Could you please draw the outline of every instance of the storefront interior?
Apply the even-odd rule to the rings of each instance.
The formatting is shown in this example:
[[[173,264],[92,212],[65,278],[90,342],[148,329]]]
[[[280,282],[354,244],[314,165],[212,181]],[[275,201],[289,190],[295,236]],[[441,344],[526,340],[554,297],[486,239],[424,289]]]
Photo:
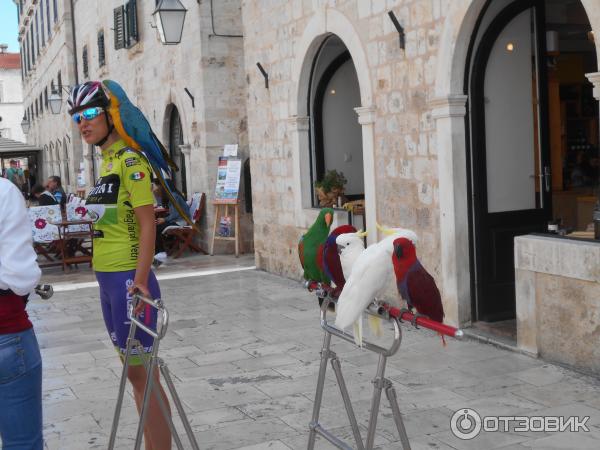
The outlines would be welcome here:
[[[598,71],[595,39],[585,9],[579,0],[531,0],[519,1],[501,0],[488,3],[481,16],[473,40],[465,89],[469,96],[468,127],[470,131],[468,172],[470,176],[471,257],[473,321],[482,327],[515,338],[515,311],[514,237],[526,234],[551,232],[574,238],[593,239],[592,215],[598,199],[599,171],[599,122],[598,103],[592,95],[593,87],[585,75]]]

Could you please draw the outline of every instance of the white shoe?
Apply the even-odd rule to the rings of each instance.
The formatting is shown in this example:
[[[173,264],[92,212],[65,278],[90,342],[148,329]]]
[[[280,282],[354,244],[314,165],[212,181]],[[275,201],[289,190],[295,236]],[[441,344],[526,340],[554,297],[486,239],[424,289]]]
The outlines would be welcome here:
[[[154,254],[154,258],[162,263],[166,262],[167,258],[167,256],[166,252],[160,252],[155,255]]]

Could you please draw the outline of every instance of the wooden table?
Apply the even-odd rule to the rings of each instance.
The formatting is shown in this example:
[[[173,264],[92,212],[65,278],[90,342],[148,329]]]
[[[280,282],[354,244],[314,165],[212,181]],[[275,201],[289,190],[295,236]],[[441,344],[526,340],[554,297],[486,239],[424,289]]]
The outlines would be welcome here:
[[[93,222],[88,220],[64,220],[52,223],[57,226],[59,234],[59,248],[63,267],[63,271],[72,264],[87,263],[91,266],[92,258]],[[73,231],[70,226],[81,226],[82,230]],[[85,247],[84,244],[89,238],[90,247]],[[77,256],[77,251],[81,251],[81,255]]]

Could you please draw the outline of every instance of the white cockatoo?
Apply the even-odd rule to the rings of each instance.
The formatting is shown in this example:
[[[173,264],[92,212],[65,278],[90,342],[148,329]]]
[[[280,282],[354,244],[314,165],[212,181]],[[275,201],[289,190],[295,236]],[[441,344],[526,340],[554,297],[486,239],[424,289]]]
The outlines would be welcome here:
[[[341,264],[344,277],[347,281],[349,279],[353,265],[357,258],[365,249],[364,241],[363,238],[368,234],[359,231],[354,233],[346,233],[339,235],[336,239]]]
[[[349,279],[355,262],[365,249],[363,237],[367,235],[367,232],[357,232],[355,233],[347,233],[339,235],[336,239],[341,264],[344,277],[347,281]],[[353,323],[354,330],[354,334],[362,343],[362,316]]]
[[[381,241],[366,248],[355,261],[351,270],[350,277],[346,278],[346,284],[337,302],[335,326],[343,330],[357,321],[361,322],[363,312],[374,299],[382,295],[394,276],[393,266],[391,258],[394,249],[393,241],[399,237],[404,237],[416,244],[418,239],[415,233],[411,230],[399,228],[387,229],[383,233],[388,235]],[[355,334],[355,342],[362,347],[362,328],[359,324],[360,332]]]

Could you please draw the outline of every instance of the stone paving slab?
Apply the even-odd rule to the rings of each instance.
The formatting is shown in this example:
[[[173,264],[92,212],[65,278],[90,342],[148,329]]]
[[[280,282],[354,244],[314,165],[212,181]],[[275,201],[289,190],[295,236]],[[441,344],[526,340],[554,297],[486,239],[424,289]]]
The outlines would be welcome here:
[[[293,450],[306,448],[323,336],[315,297],[301,289],[300,283],[253,270],[161,281],[161,288],[173,322],[159,352],[168,364],[201,448],[224,450]],[[400,352],[389,361],[386,375],[393,380],[413,450],[450,449],[600,449],[600,382],[573,371],[478,342],[449,340],[445,348],[437,335],[405,325]],[[28,307],[41,344],[44,361],[44,406],[46,450],[106,449],[120,374],[121,366],[103,326],[96,287],[58,291],[50,301],[33,300]],[[549,433],[483,432],[473,440],[462,441],[450,432],[450,416],[461,408],[473,408],[481,414],[589,416],[590,433]],[[363,436],[366,432],[377,357],[353,345],[334,341],[334,350],[340,359]],[[328,368],[321,421],[350,443],[354,442],[333,372]],[[401,449],[388,402],[383,395],[376,444],[380,450]],[[132,449],[138,417],[128,388],[118,436],[118,449]],[[316,449],[335,448],[318,437]],[[206,262],[199,257],[196,271]],[[175,417],[177,429],[183,429]]]

